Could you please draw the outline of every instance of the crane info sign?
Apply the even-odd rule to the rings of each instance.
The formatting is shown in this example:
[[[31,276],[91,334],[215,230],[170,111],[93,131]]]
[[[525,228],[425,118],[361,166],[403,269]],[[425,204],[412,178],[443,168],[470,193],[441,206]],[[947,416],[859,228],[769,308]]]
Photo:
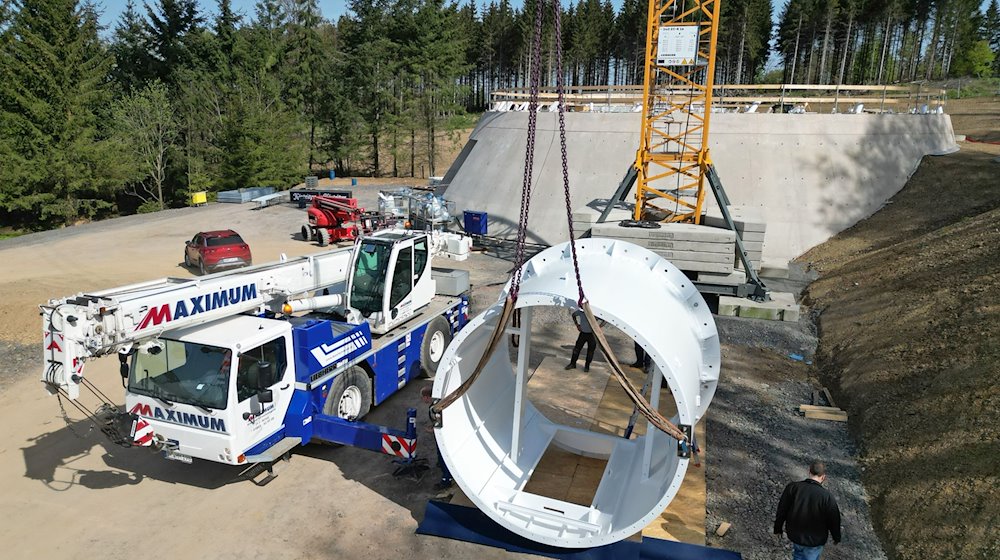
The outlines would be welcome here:
[[[700,27],[696,25],[669,25],[671,26],[660,26],[657,41],[657,64],[666,66],[693,65],[704,63],[698,61],[697,52]]]

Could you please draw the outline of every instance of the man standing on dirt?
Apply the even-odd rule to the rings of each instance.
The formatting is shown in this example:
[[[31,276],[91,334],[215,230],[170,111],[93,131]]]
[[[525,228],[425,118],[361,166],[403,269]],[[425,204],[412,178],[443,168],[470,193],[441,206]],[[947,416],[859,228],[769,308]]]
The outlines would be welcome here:
[[[809,467],[809,477],[803,481],[788,484],[785,488],[778,505],[774,526],[774,534],[781,535],[784,528],[793,546],[793,560],[818,560],[827,541],[828,534],[832,536],[834,544],[839,544],[841,536],[840,512],[835,499],[822,485],[826,478],[825,463],[815,460]]]

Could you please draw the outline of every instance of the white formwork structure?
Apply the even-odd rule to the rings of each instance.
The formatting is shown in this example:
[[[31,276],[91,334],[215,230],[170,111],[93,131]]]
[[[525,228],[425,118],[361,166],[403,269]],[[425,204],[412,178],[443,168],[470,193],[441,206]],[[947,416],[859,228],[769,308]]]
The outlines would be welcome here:
[[[531,342],[531,313],[537,307],[577,308],[578,291],[568,242],[541,252],[525,264],[516,307],[522,311],[520,327],[507,327],[508,333],[519,335],[516,365],[509,360],[508,335],[504,337],[476,382],[460,399],[444,410],[436,435],[442,456],[460,487],[477,507],[502,526],[536,542],[568,548],[594,547],[622,540],[641,530],[667,507],[681,486],[690,459],[680,457],[678,441],[648,424],[645,435],[626,438],[556,424],[544,416],[525,395]],[[691,281],[676,267],[647,249],[623,241],[597,238],[576,241],[582,282],[594,314],[641,344],[655,364],[651,387],[659,387],[661,376],[665,378],[676,404],[675,424],[693,427],[703,416],[715,392],[720,373],[720,347],[716,326],[705,302]],[[551,444],[575,454],[608,460],[593,502],[588,507],[524,491],[538,462]],[[509,282],[499,301],[474,319],[453,339],[434,378],[433,396],[440,398],[454,391],[472,372],[490,341],[510,286]],[[653,390],[649,398],[653,409],[659,409],[659,391]]]

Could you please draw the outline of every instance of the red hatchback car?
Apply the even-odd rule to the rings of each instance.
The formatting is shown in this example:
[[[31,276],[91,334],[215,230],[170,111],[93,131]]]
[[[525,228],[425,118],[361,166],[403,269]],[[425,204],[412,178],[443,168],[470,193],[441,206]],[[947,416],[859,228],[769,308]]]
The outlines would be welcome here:
[[[219,230],[198,233],[189,241],[185,243],[184,264],[188,267],[198,267],[199,271],[203,275],[225,268],[248,266],[252,264],[252,257],[250,249],[238,233],[232,230]]]

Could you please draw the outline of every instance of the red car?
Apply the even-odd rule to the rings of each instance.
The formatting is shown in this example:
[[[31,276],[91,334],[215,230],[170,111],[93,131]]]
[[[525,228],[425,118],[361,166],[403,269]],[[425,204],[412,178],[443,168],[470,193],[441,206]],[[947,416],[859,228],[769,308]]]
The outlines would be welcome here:
[[[190,241],[185,243],[184,264],[188,267],[197,267],[202,275],[225,268],[248,266],[252,264],[252,257],[250,249],[238,233],[232,230],[220,230],[197,233]]]

